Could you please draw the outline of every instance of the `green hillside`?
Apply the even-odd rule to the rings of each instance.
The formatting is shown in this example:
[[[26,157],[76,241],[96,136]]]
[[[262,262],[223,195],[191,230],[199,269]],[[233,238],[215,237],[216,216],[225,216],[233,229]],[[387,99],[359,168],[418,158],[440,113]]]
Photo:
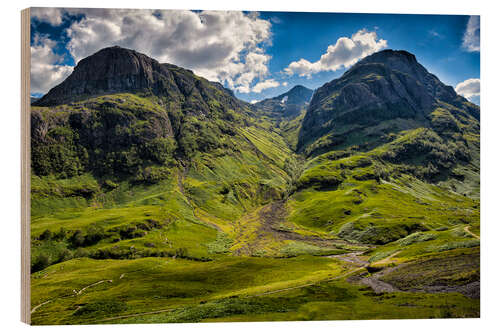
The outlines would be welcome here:
[[[293,116],[269,101],[263,103],[268,109],[237,100],[231,92],[184,69],[157,62],[134,51],[117,48],[103,49],[83,62],[67,80],[32,105],[31,246],[32,324],[61,324],[360,319],[479,317],[480,204],[479,199],[479,108],[458,96],[415,61],[414,56],[402,51],[383,51],[366,58],[339,78],[316,90],[310,103],[293,103]],[[95,61],[114,61],[119,54],[121,71],[113,75],[139,83],[133,88],[113,82],[114,91],[99,92],[109,88],[91,68]],[[82,89],[80,77],[90,77]],[[86,92],[66,97],[71,90]]]

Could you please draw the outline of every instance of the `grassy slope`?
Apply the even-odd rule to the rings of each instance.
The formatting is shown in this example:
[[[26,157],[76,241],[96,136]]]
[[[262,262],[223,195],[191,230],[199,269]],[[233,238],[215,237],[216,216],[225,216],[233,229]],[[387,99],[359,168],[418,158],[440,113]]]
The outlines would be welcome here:
[[[409,294],[405,293],[375,294],[368,288],[349,284],[334,277],[351,272],[352,267],[334,259],[305,256],[285,260],[279,259],[234,257],[206,263],[158,258],[148,258],[122,261],[78,259],[51,266],[44,271],[33,274],[33,285],[35,292],[32,298],[33,307],[48,299],[52,300],[34,313],[34,322],[39,324],[50,323],[130,323],[203,321],[210,320],[238,321],[255,320],[295,320],[403,318],[474,317],[478,315],[478,300],[469,299],[459,294]],[[282,290],[282,292],[265,294],[269,290]],[[89,285],[83,292],[77,293]],[[95,285],[98,281],[106,281]]]
[[[302,164],[291,151],[296,124],[283,127],[284,137],[272,123],[262,120],[244,128],[230,139],[238,149],[230,153],[220,150],[195,154],[187,167],[179,165],[172,167],[167,178],[153,185],[144,185],[123,181],[110,186],[89,174],[66,179],[32,176],[32,258],[48,257],[49,267],[32,275],[32,307],[52,299],[33,314],[33,323],[91,323],[104,318],[174,308],[175,311],[113,320],[110,322],[166,322],[220,320],[298,320],[453,317],[476,317],[479,310],[478,301],[456,294],[443,295],[395,293],[379,296],[360,286],[346,283],[342,279],[249,299],[241,296],[328,280],[356,268],[338,260],[317,256],[368,249],[359,242],[379,245],[365,253],[366,259],[374,263],[392,255],[399,262],[411,261],[429,255],[445,257],[458,249],[478,249],[479,241],[463,229],[479,234],[478,185],[474,181],[479,166],[463,166],[470,182],[441,182],[440,186],[432,185],[400,171],[400,166],[383,160],[381,156],[394,145],[418,135],[418,129],[405,132],[396,140],[367,151],[358,151],[341,154],[337,151],[320,155]],[[270,228],[266,213],[273,203],[284,199],[292,194],[284,204],[284,218]],[[77,230],[90,236],[97,229],[103,238],[77,248],[72,245],[71,234]],[[59,298],[99,281],[114,280],[92,286],[76,297]],[[464,196],[452,191],[453,186],[467,186],[470,195]],[[127,260],[96,260],[104,254]],[[123,235],[123,230],[134,226],[134,232]],[[63,237],[56,237],[62,226],[65,230]],[[52,236],[41,239],[48,229]],[[396,176],[385,177],[380,171]],[[272,257],[292,257],[287,259],[272,259]]]

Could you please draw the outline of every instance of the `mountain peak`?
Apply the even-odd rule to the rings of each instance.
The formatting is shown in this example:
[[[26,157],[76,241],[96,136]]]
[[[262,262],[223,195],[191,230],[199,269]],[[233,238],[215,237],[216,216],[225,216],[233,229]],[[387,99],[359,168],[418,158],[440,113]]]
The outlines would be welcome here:
[[[405,50],[400,50],[386,49],[381,51],[374,53],[364,58],[357,63],[360,64],[374,62],[379,62],[386,63],[397,60],[413,64],[417,64],[418,63],[415,55]]]
[[[286,97],[287,97],[287,103],[292,104],[303,104],[309,102],[309,101],[312,96],[313,92],[314,91],[301,85],[296,85],[293,87],[288,91],[278,96],[273,98],[274,99],[281,100]]]
[[[310,100],[314,91],[301,85],[296,85],[286,92],[276,97],[265,99],[253,105],[254,107],[259,110],[263,111],[273,117],[281,117],[292,118],[298,116],[303,108],[304,109]]]
[[[77,100],[82,97],[85,97],[108,93],[125,92],[149,88],[158,89],[161,81],[161,77],[168,76],[168,70],[155,60],[143,54],[136,51],[118,46],[113,46],[102,49],[90,56],[80,60],[70,76],[59,85],[51,89],[48,93],[35,103],[35,105],[46,106],[61,104]]]
[[[327,83],[316,90],[303,121],[298,147],[302,149],[320,137],[327,134],[332,135],[338,144],[344,140],[348,133],[343,131],[364,129],[388,121],[394,121],[398,119],[404,119],[422,124],[427,122],[432,112],[444,103],[468,111],[474,118],[479,119],[479,111],[462,97],[457,95],[453,87],[445,85],[434,75],[430,73],[419,63],[414,55],[406,51],[398,50],[384,50],[365,57],[354,65],[339,78]]]
[[[293,87],[287,92],[284,94],[289,94],[293,92],[304,91],[312,91],[311,89],[304,87],[306,86],[300,85],[296,85]]]
[[[382,65],[391,70],[396,71],[410,75],[421,81],[425,81],[425,77],[429,75],[429,72],[420,64],[412,53],[402,50],[397,50],[387,49],[375,53],[364,58],[354,65],[351,70],[355,71],[361,67],[370,66],[378,66]]]

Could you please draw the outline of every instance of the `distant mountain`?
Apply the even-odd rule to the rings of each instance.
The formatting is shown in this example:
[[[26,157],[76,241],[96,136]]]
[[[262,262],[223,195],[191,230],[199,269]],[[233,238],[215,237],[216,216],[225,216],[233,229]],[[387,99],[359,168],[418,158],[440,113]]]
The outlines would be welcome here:
[[[254,104],[254,108],[258,109],[266,115],[276,118],[276,117],[293,118],[301,114],[299,112],[307,106],[314,91],[312,90],[300,85],[296,85],[287,92],[276,97],[265,99]]]
[[[434,75],[430,73],[417,61],[415,56],[405,51],[384,50],[364,58],[356,64],[341,77],[326,84],[316,90],[303,121],[298,143],[298,150],[317,150],[320,145],[312,146],[322,137],[321,150],[328,149],[338,146],[349,144],[349,138],[353,136],[363,136],[363,131],[370,127],[380,127],[392,121],[390,130],[395,132],[412,127],[431,127],[440,132],[449,129],[458,129],[456,122],[468,122],[468,117],[479,121],[479,107],[469,102],[464,98],[456,94],[453,88],[444,84]],[[378,140],[382,136],[372,131],[370,135],[365,136],[361,143],[367,143]],[[444,116],[436,117],[437,110],[443,110]]]

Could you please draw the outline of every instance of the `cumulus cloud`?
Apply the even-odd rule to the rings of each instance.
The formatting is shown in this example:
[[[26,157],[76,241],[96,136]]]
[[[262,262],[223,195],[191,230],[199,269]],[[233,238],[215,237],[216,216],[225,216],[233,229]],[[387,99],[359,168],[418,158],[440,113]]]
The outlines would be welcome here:
[[[46,93],[51,88],[63,81],[68,76],[71,74],[74,67],[60,64],[64,58],[53,52],[53,48],[57,43],[45,36],[35,35],[31,48],[31,80],[31,93],[39,94],[40,93]]]
[[[280,86],[280,83],[273,79],[266,79],[268,80],[261,81],[254,85],[251,91],[256,93],[260,93],[263,90],[271,88]]]
[[[264,47],[271,42],[271,23],[260,18],[257,13],[211,11],[195,12],[190,11],[93,9],[82,9],[80,13],[84,15],[83,19],[73,22],[67,30],[69,40],[67,47],[76,62],[96,52],[102,48],[115,45],[133,49],[146,54],[162,62],[167,62],[191,69],[197,74],[211,80],[227,84],[232,89],[245,93],[253,91],[256,82],[263,80],[269,75],[268,63],[271,57],[265,53]]]
[[[470,52],[480,52],[480,16],[470,16],[467,25],[463,38],[462,47],[466,50]]]
[[[31,8],[30,13],[31,11],[31,17],[34,18],[40,22],[44,22],[54,26],[57,26],[61,24],[63,20],[63,12],[61,8],[37,7],[39,8]]]
[[[457,94],[461,95],[470,100],[471,98],[480,96],[480,79],[476,78],[472,78],[464,81],[458,84],[455,88]]]
[[[349,38],[345,37],[339,38],[334,45],[328,46],[326,53],[323,54],[318,61],[313,62],[303,59],[290,63],[283,71],[289,75],[297,74],[301,76],[309,77],[313,74],[323,71],[335,71],[342,68],[348,68],[362,58],[387,47],[387,40],[379,39],[376,32],[370,32],[364,29],[357,32]]]

